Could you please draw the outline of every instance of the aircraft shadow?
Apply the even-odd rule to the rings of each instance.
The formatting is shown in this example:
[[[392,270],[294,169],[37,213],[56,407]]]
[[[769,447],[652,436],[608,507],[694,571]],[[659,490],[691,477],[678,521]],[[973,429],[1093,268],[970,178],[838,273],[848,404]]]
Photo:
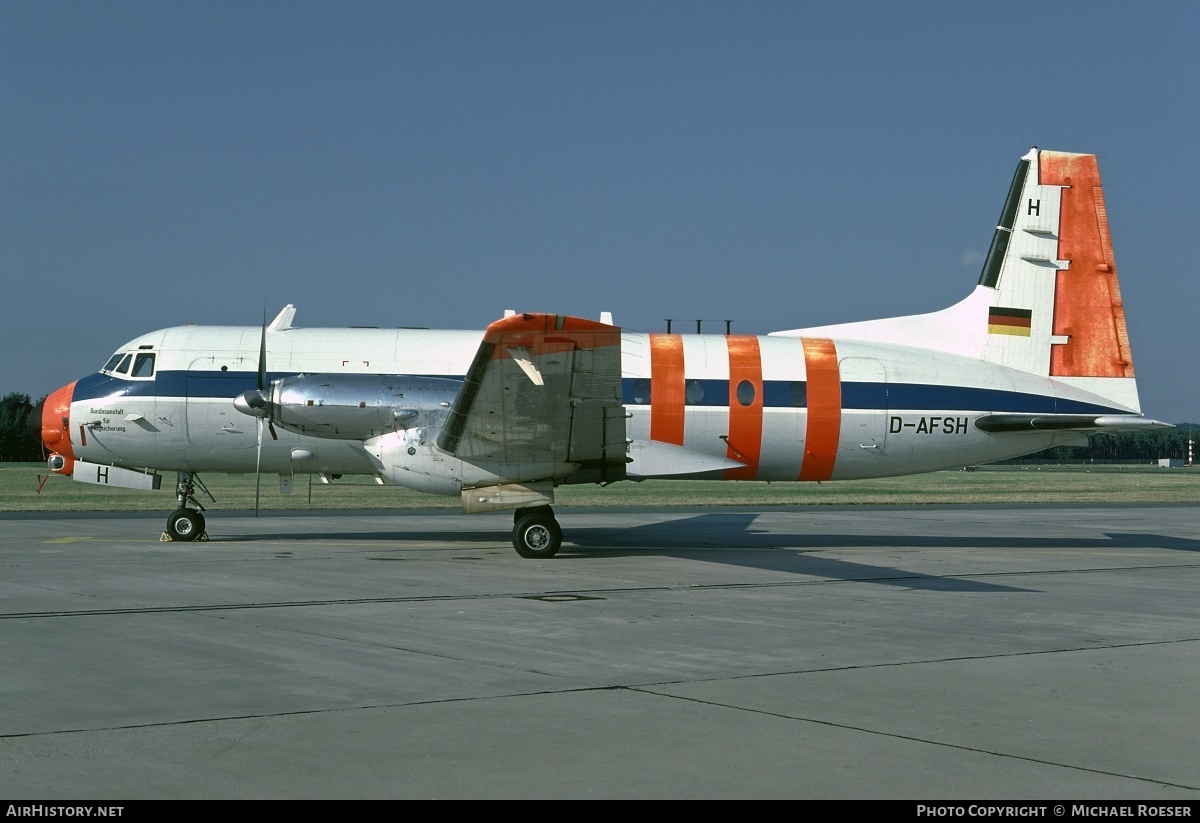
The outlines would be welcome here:
[[[1099,537],[1040,537],[989,535],[880,535],[802,534],[754,529],[757,512],[704,513],[680,519],[621,528],[607,527],[571,527],[569,521],[557,561],[581,561],[618,557],[663,556],[843,581],[856,581],[940,591],[987,592],[1012,592],[1032,590],[960,578],[931,576],[892,567],[842,560],[813,554],[822,550],[842,548],[1027,549],[1031,548],[1100,550],[1154,548],[1200,552],[1200,540],[1143,533],[1112,533]],[[241,541],[363,541],[384,543],[397,540],[438,542],[452,539],[455,543],[494,542],[499,536],[494,529],[446,532],[430,529],[395,531],[260,534],[232,538]]]

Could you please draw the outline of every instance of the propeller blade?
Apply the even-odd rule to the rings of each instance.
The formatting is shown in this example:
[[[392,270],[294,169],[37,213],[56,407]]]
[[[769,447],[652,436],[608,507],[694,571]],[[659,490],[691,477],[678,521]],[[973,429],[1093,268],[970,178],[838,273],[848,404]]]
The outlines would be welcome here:
[[[260,339],[260,347],[258,363],[257,380],[257,388],[260,393],[265,388],[266,380],[266,342],[267,324],[266,311],[264,307]]]
[[[257,390],[254,397],[248,397],[251,393],[246,391],[239,399],[244,399],[248,406],[257,412],[256,477],[255,510],[255,517],[259,517],[261,473],[261,458],[263,435],[263,416],[267,410],[267,404],[263,394],[266,384],[266,344],[267,322],[266,310],[264,306],[260,338],[260,346],[257,373]],[[272,425],[271,430],[272,438],[277,439]]]
[[[261,456],[263,420],[259,417],[257,423],[257,443],[256,466],[256,481],[255,504],[255,517],[259,516],[260,491],[261,469]]]

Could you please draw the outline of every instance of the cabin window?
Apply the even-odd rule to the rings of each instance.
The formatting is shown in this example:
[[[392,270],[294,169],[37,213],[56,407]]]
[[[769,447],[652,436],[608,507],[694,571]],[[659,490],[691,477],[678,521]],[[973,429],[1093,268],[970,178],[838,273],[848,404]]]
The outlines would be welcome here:
[[[644,378],[640,378],[633,381],[632,390],[632,399],[634,404],[643,405],[648,405],[651,401],[651,383],[649,379]]]
[[[698,405],[702,402],[704,395],[704,390],[701,381],[697,380],[686,380],[685,397],[686,405]]]
[[[736,394],[738,402],[743,406],[749,406],[754,402],[756,393],[754,385],[749,380],[742,380],[737,387]]]
[[[138,378],[149,378],[154,375],[155,357],[154,353],[139,352],[135,357],[131,376]]]

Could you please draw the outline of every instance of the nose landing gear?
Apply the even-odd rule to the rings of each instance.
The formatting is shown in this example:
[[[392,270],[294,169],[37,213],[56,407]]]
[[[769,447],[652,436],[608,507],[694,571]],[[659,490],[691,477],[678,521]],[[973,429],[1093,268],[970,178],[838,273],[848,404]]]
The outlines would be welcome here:
[[[208,539],[205,529],[205,519],[201,511],[189,508],[182,508],[169,515],[164,536],[167,540],[185,542]]]
[[[205,541],[209,539],[205,529],[204,507],[196,498],[194,493],[196,484],[215,502],[211,494],[197,475],[189,472],[178,473],[177,498],[178,509],[168,517],[166,529],[160,538],[160,542],[182,542]]]

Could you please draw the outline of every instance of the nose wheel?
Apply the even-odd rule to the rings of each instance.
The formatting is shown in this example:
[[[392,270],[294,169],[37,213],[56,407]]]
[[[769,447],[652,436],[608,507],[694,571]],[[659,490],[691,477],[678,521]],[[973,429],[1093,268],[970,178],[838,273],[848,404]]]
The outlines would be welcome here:
[[[197,540],[207,540],[207,535],[205,531],[205,518],[200,511],[188,508],[182,508],[172,513],[168,518],[165,534],[171,541],[184,542],[189,542]]]
[[[525,509],[518,509],[514,514],[513,545],[520,557],[535,559],[553,557],[561,547],[562,531],[549,505]]]
[[[205,530],[205,519],[202,512],[203,507],[195,497],[194,493],[196,484],[212,497],[197,475],[193,473],[180,472],[177,486],[177,509],[167,519],[166,529],[160,538],[160,542],[179,542],[208,541],[208,536]]]

